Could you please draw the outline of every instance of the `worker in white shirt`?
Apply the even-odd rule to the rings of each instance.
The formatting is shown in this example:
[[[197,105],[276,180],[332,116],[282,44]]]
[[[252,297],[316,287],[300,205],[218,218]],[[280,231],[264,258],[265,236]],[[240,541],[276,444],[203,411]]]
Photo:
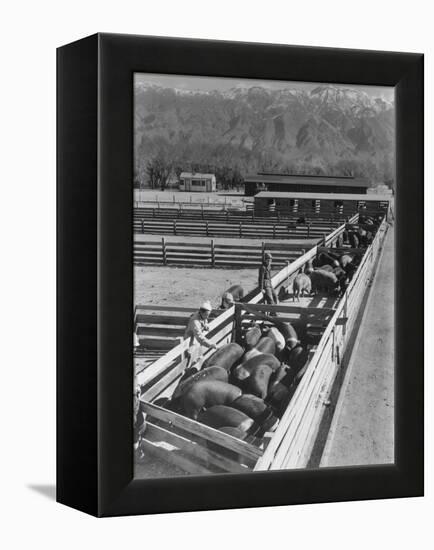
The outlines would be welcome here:
[[[218,347],[213,343],[209,341],[205,334],[209,330],[208,321],[209,316],[212,310],[212,307],[209,301],[205,301],[201,306],[198,311],[191,316],[184,334],[184,338],[189,338],[190,340],[188,354],[189,359],[187,367],[191,367],[201,356],[203,347],[214,349]]]

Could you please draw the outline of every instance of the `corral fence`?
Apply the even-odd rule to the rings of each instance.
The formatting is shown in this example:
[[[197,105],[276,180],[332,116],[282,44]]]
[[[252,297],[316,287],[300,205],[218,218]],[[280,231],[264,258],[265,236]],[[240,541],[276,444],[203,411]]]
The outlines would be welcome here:
[[[259,215],[252,209],[247,210],[231,209],[209,209],[202,206],[196,209],[188,208],[150,208],[150,207],[134,209],[133,216],[136,224],[141,221],[149,219],[155,219],[193,221],[215,221],[223,223],[246,222],[250,222],[258,224],[263,223],[268,224],[278,222],[297,222],[301,218],[305,218],[307,222],[342,223],[349,217],[355,215],[354,211],[346,215],[333,213],[323,214],[311,212],[300,212],[297,214],[278,212],[264,212]]]
[[[344,368],[343,358],[352,332],[358,319],[363,298],[371,282],[388,227],[385,219],[378,230],[373,242],[365,252],[356,273],[339,304],[323,335],[306,371],[289,404],[274,435],[264,453],[255,466],[254,470],[271,470],[307,467],[312,459],[312,454],[325,412],[332,404],[331,398],[334,383],[338,373]]]
[[[140,356],[143,349],[150,350],[168,350],[179,344],[183,340],[184,333],[191,315],[197,311],[197,308],[169,306],[141,305],[136,305],[134,315],[134,321],[135,331],[139,339],[140,347],[135,354]],[[220,309],[213,309],[209,318],[210,322],[220,315],[224,311]]]
[[[214,238],[207,242],[173,242],[162,237],[160,241],[134,241],[134,265],[141,265],[157,264],[158,265],[223,268],[254,268],[259,266],[266,251],[272,253],[274,267],[280,268],[293,261],[306,251],[302,246],[296,244],[263,242],[257,245],[248,245],[236,242],[232,244],[215,243]]]
[[[232,206],[238,208],[244,208],[245,204],[252,204],[252,199],[248,199],[243,195],[227,195],[210,197],[209,195],[204,197],[198,195],[193,197],[191,194],[187,200],[180,200],[179,196],[172,195],[172,199],[168,196],[163,198],[157,195],[153,198],[148,196],[143,200],[139,195],[135,195],[134,204],[134,208],[139,208],[144,205],[155,204],[158,208],[162,206],[169,206],[182,207],[186,206],[191,207],[199,206],[217,207],[221,208],[222,207]]]
[[[273,239],[304,238],[314,238],[323,236],[339,226],[339,222],[311,222],[299,225],[294,222],[266,222],[254,223],[249,220],[236,223],[227,222],[170,220],[149,220],[134,222],[134,229],[136,233],[151,234],[190,236],[197,236],[258,239],[268,238]]]

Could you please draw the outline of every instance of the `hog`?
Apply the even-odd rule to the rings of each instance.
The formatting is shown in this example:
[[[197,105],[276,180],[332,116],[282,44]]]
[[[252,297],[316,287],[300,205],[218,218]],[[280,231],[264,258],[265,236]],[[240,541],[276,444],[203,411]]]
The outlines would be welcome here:
[[[228,372],[232,367],[241,357],[244,353],[244,349],[236,343],[230,343],[225,345],[218,349],[213,353],[204,361],[202,365],[202,369],[205,369],[211,366],[219,366],[225,368]]]
[[[273,372],[278,369],[280,365],[280,361],[274,356],[275,355],[262,353],[251,357],[241,364],[236,367],[233,372],[233,379],[237,381],[242,381],[248,378],[256,367],[261,365],[265,365],[270,367]]]
[[[344,270],[345,268],[345,267],[353,261],[353,257],[347,254],[343,254],[340,258],[339,261],[340,265]]]
[[[338,279],[335,274],[319,269],[315,269],[317,270],[312,271],[309,276],[311,280],[312,285],[312,289],[315,293],[322,290],[326,292],[331,292],[336,290],[338,285]]]
[[[239,284],[231,286],[228,290],[223,293],[220,308],[227,309],[233,306],[235,302],[240,302],[244,296],[244,288]]]
[[[310,295],[312,289],[311,284],[311,280],[308,275],[303,273],[299,273],[293,280],[293,300],[294,302],[296,297],[299,302],[300,293],[303,298],[305,292]]]
[[[261,330],[259,326],[255,325],[254,325],[246,331],[244,338],[244,342],[247,350],[254,348],[260,339],[261,337]]]
[[[241,411],[226,405],[215,405],[199,413],[198,421],[211,427],[217,429],[225,427],[237,428],[243,432],[246,432],[254,426],[254,420]]]
[[[215,380],[204,380],[194,384],[184,393],[180,397],[180,401],[181,407],[187,417],[197,420],[199,414],[202,409],[207,409],[215,405],[228,405],[241,396],[241,390],[236,386],[223,382]]]
[[[186,379],[181,379],[172,396],[172,400],[176,399],[186,391],[193,385],[198,382],[206,380],[216,380],[224,382],[227,382],[228,378],[228,373],[226,369],[222,367],[218,366],[211,366],[194,374]]]
[[[359,244],[359,239],[356,233],[354,232],[349,232],[349,242],[351,247],[354,248],[358,248],[360,243]]]

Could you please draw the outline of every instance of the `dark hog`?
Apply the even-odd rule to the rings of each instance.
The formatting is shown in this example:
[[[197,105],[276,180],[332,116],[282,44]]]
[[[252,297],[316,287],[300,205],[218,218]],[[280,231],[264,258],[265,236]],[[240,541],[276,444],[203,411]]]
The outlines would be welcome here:
[[[254,348],[260,339],[262,334],[261,330],[259,326],[255,325],[247,330],[245,334],[244,339],[245,346],[247,350]]]
[[[228,382],[228,372],[225,368],[217,366],[211,366],[194,374],[188,378],[180,381],[174,392],[172,396],[172,400],[177,398],[190,388],[194,384],[206,380],[215,380],[223,382]]]
[[[205,369],[211,366],[219,366],[229,371],[232,367],[241,357],[244,353],[243,348],[239,345],[235,343],[230,343],[223,346],[217,350],[203,362],[202,369]]]
[[[287,364],[283,364],[273,375],[270,380],[269,392],[278,384],[282,384],[288,388],[291,386],[294,380],[307,363],[308,357],[308,351],[300,345],[299,345],[289,352],[287,360]]]
[[[311,281],[309,275],[302,273],[296,275],[293,281],[293,302],[297,298],[298,302],[300,294],[303,297],[305,293],[310,294],[311,292]]]
[[[340,258],[339,260],[340,266],[344,269],[349,264],[353,262],[353,257],[347,254],[343,254]]]
[[[352,278],[357,269],[357,266],[354,264],[356,263],[348,263],[350,264],[346,265],[344,269],[347,275],[347,277],[348,283]]]
[[[337,268],[333,269],[333,273],[335,274],[338,279],[339,285],[341,291],[344,292],[347,287],[349,283],[348,275],[344,269],[340,267],[335,267]]]
[[[305,365],[308,359],[308,351],[304,347],[299,344],[294,348],[290,352],[287,358],[287,363],[291,371],[295,372],[295,376]]]
[[[372,242],[373,238],[372,233],[360,227],[358,229],[358,235],[361,247],[368,247]]]
[[[333,267],[335,267],[339,265],[339,263],[336,258],[329,254],[324,253],[320,253],[316,259],[315,264],[317,267],[321,267],[325,265],[329,265]]]
[[[280,382],[273,385],[269,391],[267,396],[266,401],[275,412],[278,417],[282,416],[291,397],[291,391],[283,384]]]
[[[262,399],[265,399],[268,393],[268,388],[270,379],[273,373],[273,369],[269,365],[263,364],[259,364],[251,370],[250,375],[245,379],[243,384],[243,388],[246,393],[250,393]]]
[[[241,285],[237,284],[232,286],[226,291],[223,293],[220,308],[225,309],[232,307],[235,302],[240,302],[244,296],[244,291]]]
[[[201,411],[198,417],[198,421],[206,425],[216,429],[220,429],[224,427],[236,428],[242,432],[246,432],[254,427],[254,420],[241,411],[225,405],[215,405],[203,411]]]
[[[238,381],[242,381],[248,378],[256,367],[261,365],[265,365],[271,368],[272,371],[276,370],[280,367],[280,362],[274,355],[261,353],[261,354],[251,357],[241,364],[236,367],[233,372],[233,376],[234,380]]]
[[[360,243],[359,244],[359,239],[357,233],[353,231],[349,232],[349,243],[352,248],[358,248]]]
[[[283,286],[280,286],[278,294],[278,298],[279,302],[281,302],[289,298],[290,296],[289,286],[281,285]]]
[[[275,379],[271,378],[266,401],[275,411],[278,416],[282,415],[295,390],[294,384],[298,383],[304,373],[308,357],[307,351],[298,345],[293,351],[293,357],[292,366],[286,366]]]
[[[309,274],[313,269],[313,262],[312,260],[308,260],[304,266],[304,273]]]
[[[332,292],[336,290],[338,286],[338,280],[335,274],[330,272],[319,269],[312,271],[309,275],[312,285],[312,289],[314,292],[323,291],[328,292]]]
[[[348,280],[349,278],[350,281],[354,274],[357,269],[357,267],[355,264],[354,259],[351,255],[344,254],[340,259],[340,263],[342,268],[343,268],[346,273]]]
[[[275,340],[270,336],[263,336],[252,349],[249,349],[244,355],[242,359],[242,363],[244,363],[250,359],[259,355],[267,354],[274,355],[276,351],[276,347]]]
[[[197,419],[199,414],[202,409],[207,409],[216,405],[229,405],[242,394],[241,390],[236,386],[224,382],[213,380],[206,380],[195,383],[185,392],[179,397],[180,407],[186,416],[195,420]]]
[[[231,407],[241,411],[254,420],[258,424],[259,424],[264,431],[275,431],[279,421],[274,415],[272,409],[260,398],[254,395],[244,394],[231,403]]]
[[[334,272],[334,269],[336,269],[332,266],[327,264],[322,266],[321,265],[321,270],[327,271],[330,272]]]

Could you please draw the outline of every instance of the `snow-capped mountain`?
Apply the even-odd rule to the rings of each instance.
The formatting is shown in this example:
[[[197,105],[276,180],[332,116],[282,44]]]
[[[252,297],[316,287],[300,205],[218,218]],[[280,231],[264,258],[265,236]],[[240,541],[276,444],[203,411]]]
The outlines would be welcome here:
[[[189,163],[238,167],[243,174],[268,169],[305,173],[322,173],[328,175],[340,175],[352,173],[367,177],[374,182],[392,180],[394,175],[394,151],[395,129],[393,104],[381,97],[375,98],[356,88],[321,85],[309,91],[297,89],[272,90],[261,86],[235,87],[223,92],[167,88],[141,83],[135,89],[135,138],[136,170],[144,166],[148,160],[162,151],[173,160],[187,168]]]

